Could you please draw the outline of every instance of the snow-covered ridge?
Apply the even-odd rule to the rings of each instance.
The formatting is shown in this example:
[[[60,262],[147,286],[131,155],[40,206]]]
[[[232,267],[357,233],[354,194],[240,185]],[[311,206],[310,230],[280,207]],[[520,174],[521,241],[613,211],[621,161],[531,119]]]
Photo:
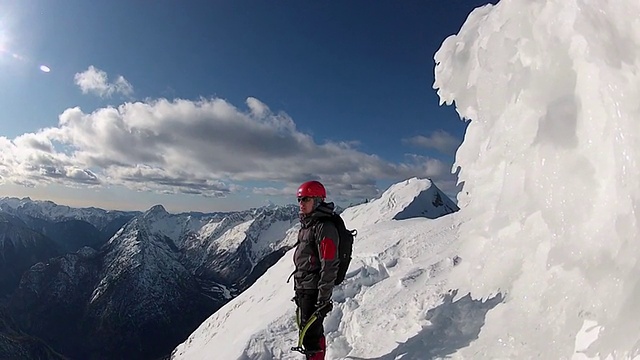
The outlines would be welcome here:
[[[170,249],[179,255],[179,261],[192,273],[220,284],[231,286],[251,274],[255,266],[271,254],[293,244],[289,229],[298,222],[298,210],[295,205],[281,206],[271,206],[227,213],[196,214],[190,213],[170,214],[160,205],[156,205],[133,219],[109,240],[108,246],[113,247],[115,242],[129,255],[116,258],[125,263],[114,265],[116,269],[139,266],[136,261],[142,257],[149,261],[149,255],[142,256],[143,245],[138,239],[145,238],[160,239]],[[141,237],[141,233],[147,234]]]
[[[368,203],[362,204],[348,208],[343,213],[343,217],[348,220],[348,227],[357,228],[392,219],[404,219],[418,217],[436,218],[459,210],[458,206],[433,184],[432,180],[426,179],[412,178],[392,185],[377,198],[372,200]]]
[[[165,293],[157,286],[166,286],[166,282],[175,282],[179,279],[162,276],[163,282],[153,281],[161,276],[164,272],[178,269],[186,273],[184,266],[179,262],[177,252],[173,251],[161,233],[153,232],[149,229],[148,224],[144,224],[140,218],[136,218],[127,224],[117,235],[112,238],[106,248],[107,256],[104,261],[105,265],[104,272],[100,282],[93,293],[90,302],[94,302],[111,286],[117,286],[118,281],[126,274],[135,272],[139,285],[145,288],[147,292],[160,295]]]
[[[56,222],[73,219],[86,221],[94,226],[98,229],[102,229],[114,220],[123,216],[132,216],[140,213],[133,211],[110,211],[92,207],[88,208],[75,208],[57,204],[51,201],[32,200],[28,198],[1,197],[0,200],[0,210],[18,217],[26,216]]]
[[[242,241],[247,235],[258,236],[262,230],[269,229],[275,222],[282,221],[292,225],[297,219],[297,207],[293,205],[285,206],[271,206],[240,211],[224,213],[198,214],[188,213],[170,214],[161,205],[157,205],[140,215],[140,219],[152,234],[157,234],[171,239],[175,246],[182,249],[199,249],[210,246],[215,250],[230,251],[237,249],[238,245],[236,239]]]
[[[365,357],[378,356],[392,350],[396,344],[419,332],[422,325],[427,325],[426,311],[442,302],[447,291],[442,281],[441,275],[454,265],[457,230],[461,221],[455,214],[434,219],[424,219],[424,211],[434,206],[419,195],[432,186],[429,180],[411,179],[390,187],[379,199],[347,209],[342,214],[347,227],[359,229],[354,245],[354,257],[345,282],[334,290],[335,308],[325,323],[330,345],[327,359],[337,359],[348,354]],[[291,254],[287,253],[252,286],[211,316],[182,344],[173,353],[173,359],[209,359],[212,352],[222,359],[298,359],[301,355],[290,351],[290,347],[295,344],[297,331],[294,324],[294,305],[290,300],[293,294],[291,286],[286,284],[286,279],[293,269]],[[394,220],[396,216],[407,209],[421,218]],[[380,337],[380,328],[396,330]],[[295,236],[297,228],[292,228],[289,233]]]

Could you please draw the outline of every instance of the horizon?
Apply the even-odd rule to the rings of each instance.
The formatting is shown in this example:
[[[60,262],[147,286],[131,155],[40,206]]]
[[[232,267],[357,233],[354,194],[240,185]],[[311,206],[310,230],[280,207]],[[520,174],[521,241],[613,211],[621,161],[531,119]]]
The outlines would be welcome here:
[[[153,204],[144,209],[120,209],[116,208],[112,209],[95,206],[73,206],[63,203],[59,203],[49,199],[35,199],[28,196],[23,197],[9,196],[0,196],[0,201],[5,200],[31,201],[36,203],[41,202],[45,203],[48,202],[55,204],[57,206],[66,206],[73,209],[89,209],[93,208],[101,210],[110,211],[135,212],[144,213],[159,205],[167,212],[175,215],[183,213],[227,213],[247,211],[274,206],[279,206],[284,207],[293,206],[298,207],[297,202],[277,204],[272,203],[268,204],[262,204],[258,206],[241,209],[224,211],[201,211],[195,210],[173,211],[161,203]],[[346,204],[339,204],[327,199],[327,203],[333,203],[339,208],[343,210],[348,208],[379,199],[386,192],[395,186],[399,185],[404,182],[408,182],[416,180],[429,180],[434,187],[441,193],[457,205],[456,199],[443,192],[431,179],[414,177],[399,181],[382,190],[378,196],[361,200],[363,201]]]
[[[456,33],[473,8],[497,1],[464,0],[432,3],[321,4],[307,3],[268,4],[247,2],[138,5],[120,1],[103,4],[74,1],[59,5],[40,0],[30,3],[0,4],[0,81],[3,130],[0,135],[0,196],[49,200],[61,205],[139,211],[159,203],[173,212],[196,211],[227,211],[294,202],[296,186],[309,179],[322,180],[335,203],[349,204],[377,196],[391,184],[412,177],[431,178],[454,202],[460,187],[452,170],[455,152],[467,128],[452,106],[441,106],[434,88],[434,54],[446,37]],[[121,18],[117,24],[104,19]]]

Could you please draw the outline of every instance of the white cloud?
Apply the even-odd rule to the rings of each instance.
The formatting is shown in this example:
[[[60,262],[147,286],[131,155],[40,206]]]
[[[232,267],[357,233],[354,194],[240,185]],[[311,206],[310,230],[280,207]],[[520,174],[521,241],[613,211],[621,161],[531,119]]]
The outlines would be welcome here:
[[[444,154],[453,154],[462,141],[456,138],[444,130],[438,130],[427,136],[417,136],[405,139],[403,139],[403,142],[411,145],[426,148],[432,148],[437,150]]]
[[[274,114],[259,100],[249,97],[246,110],[241,110],[221,99],[205,99],[197,101],[160,99],[148,102],[125,103],[118,107],[102,108],[87,114],[78,108],[67,109],[60,115],[58,126],[44,129],[35,134],[26,134],[12,141],[5,139],[0,142],[0,174],[6,181],[37,184],[55,181],[59,183],[123,185],[135,190],[168,193],[187,193],[208,196],[223,196],[240,188],[245,181],[270,183],[269,188],[255,189],[256,193],[276,193],[274,183],[294,194],[296,185],[311,178],[320,179],[330,185],[332,198],[371,198],[377,194],[376,182],[380,180],[399,180],[416,176],[451,182],[454,177],[449,173],[450,165],[437,160],[418,156],[409,156],[403,163],[392,163],[375,155],[363,153],[348,143],[316,143],[312,137],[297,130],[294,121],[284,113]]]
[[[78,85],[84,94],[92,93],[102,97],[109,97],[115,94],[120,94],[126,96],[130,96],[133,92],[133,86],[122,76],[118,76],[114,82],[110,83],[106,72],[96,68],[94,66],[90,66],[87,70],[81,73],[76,73],[74,77],[75,84]]]
[[[269,114],[270,113],[270,109],[263,103],[257,99],[252,97],[249,97],[246,101],[249,108],[252,114],[257,117],[263,117]]]

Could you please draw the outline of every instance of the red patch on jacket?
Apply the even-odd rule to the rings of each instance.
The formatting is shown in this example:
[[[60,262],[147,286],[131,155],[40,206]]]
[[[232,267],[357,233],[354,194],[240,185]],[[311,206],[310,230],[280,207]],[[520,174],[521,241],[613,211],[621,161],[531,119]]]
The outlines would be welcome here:
[[[320,255],[321,259],[328,260],[334,260],[337,251],[335,243],[332,239],[326,237],[321,241],[320,246]]]

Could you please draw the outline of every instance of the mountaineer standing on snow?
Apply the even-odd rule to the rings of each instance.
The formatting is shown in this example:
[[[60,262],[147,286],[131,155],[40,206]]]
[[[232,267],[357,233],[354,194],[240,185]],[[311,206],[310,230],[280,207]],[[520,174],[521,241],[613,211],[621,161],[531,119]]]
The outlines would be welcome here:
[[[338,274],[339,264],[338,250],[339,240],[339,233],[333,222],[329,221],[333,215],[334,209],[334,203],[325,203],[326,191],[323,185],[317,181],[308,181],[299,186],[297,193],[297,197],[300,209],[300,219],[301,225],[293,261],[295,265],[294,278],[295,302],[297,306],[296,318],[300,332],[299,346],[293,349],[306,355],[307,360],[325,360],[326,343],[323,325],[324,318],[332,309],[331,295]]]

